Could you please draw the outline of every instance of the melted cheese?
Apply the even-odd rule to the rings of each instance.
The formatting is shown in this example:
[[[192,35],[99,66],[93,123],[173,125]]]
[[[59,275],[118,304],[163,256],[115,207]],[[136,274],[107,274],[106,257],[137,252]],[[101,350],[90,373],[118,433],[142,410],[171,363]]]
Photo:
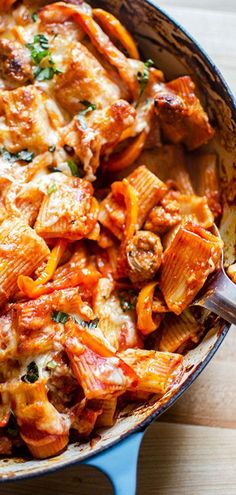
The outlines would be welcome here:
[[[149,234],[153,235],[155,219],[162,209],[165,213],[163,196],[168,187],[156,177],[156,146],[161,146],[159,125],[154,110],[154,100],[169,105],[168,94],[161,101],[161,96],[166,87],[161,72],[153,68],[149,70],[142,61],[127,58],[116,46],[127,46],[121,41],[125,33],[118,20],[101,30],[91,7],[83,2],[57,2],[0,0],[0,306],[0,408],[13,409],[23,440],[37,444],[39,451],[47,435],[45,450],[38,457],[52,456],[52,451],[46,450],[54,435],[64,436],[64,444],[59,437],[57,453],[65,446],[71,425],[82,424],[78,431],[92,431],[98,414],[105,411],[102,401],[111,399],[112,419],[115,411],[116,397],[128,391],[164,393],[168,384],[179,375],[180,356],[143,349],[145,338],[137,331],[136,310],[121,306],[116,276],[121,275],[124,283],[138,294],[146,280],[142,277],[135,282],[127,266],[131,238],[124,239],[131,221],[135,231],[146,227],[149,214]],[[134,196],[138,195],[139,210],[137,222],[132,221],[132,202],[128,195],[123,198],[123,183],[117,184],[100,205],[90,182],[95,180],[98,166],[109,183],[109,172],[132,164],[144,145],[154,149],[154,176],[145,165],[127,178]],[[181,297],[187,271],[190,288],[196,284],[196,268],[182,270],[183,251],[169,249],[169,256],[174,266],[174,273],[162,272],[163,293],[172,296],[175,285],[175,298]],[[198,273],[206,275],[218,267],[221,246],[218,240],[202,229],[199,233],[199,249],[193,249],[189,240],[189,264],[193,257],[191,248],[198,256],[203,239],[208,245],[205,258],[199,260]],[[182,197],[182,209],[176,221],[190,214],[191,198],[196,202],[191,186]],[[187,175],[184,165],[175,177],[176,190]],[[29,379],[29,369],[33,363],[39,373]],[[140,261],[146,248],[136,243]],[[87,399],[97,399],[98,405],[85,406]],[[143,319],[154,308],[150,305],[144,311]],[[173,162],[176,170],[176,148],[173,147]],[[167,212],[173,221],[173,203]],[[196,233],[186,230],[185,234],[194,238]],[[197,130],[198,120],[196,114],[193,129]],[[56,368],[48,366],[49,361],[56,363]],[[109,230],[117,236],[117,240],[109,234]],[[94,185],[101,189],[100,180]],[[162,260],[168,256],[166,249]],[[150,164],[150,157],[143,162]],[[176,263],[176,251],[180,261]],[[200,215],[195,214],[198,224]]]

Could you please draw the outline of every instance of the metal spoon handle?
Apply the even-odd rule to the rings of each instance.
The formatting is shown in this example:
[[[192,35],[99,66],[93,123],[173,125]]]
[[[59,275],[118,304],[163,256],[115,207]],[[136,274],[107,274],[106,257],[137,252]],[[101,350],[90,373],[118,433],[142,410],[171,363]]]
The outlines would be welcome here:
[[[229,278],[223,270],[219,270],[211,280],[204,295],[198,299],[194,301],[194,305],[198,305],[202,306],[228,321],[229,323],[236,324],[236,285]]]

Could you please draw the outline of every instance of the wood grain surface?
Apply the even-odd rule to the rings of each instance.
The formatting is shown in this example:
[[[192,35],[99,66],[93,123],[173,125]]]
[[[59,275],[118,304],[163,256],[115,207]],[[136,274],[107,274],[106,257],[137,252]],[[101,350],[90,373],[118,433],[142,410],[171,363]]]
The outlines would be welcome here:
[[[137,495],[236,495],[236,329],[232,327],[222,346],[205,370],[191,388],[159,421],[151,425],[146,434],[140,451]],[[236,39],[236,0],[159,0],[158,4],[175,18],[199,41],[221,70],[232,90],[236,92],[236,59],[235,55]],[[7,485],[0,487],[0,495],[109,495],[113,493],[111,485],[104,475],[94,469],[86,467],[73,467],[49,476]]]

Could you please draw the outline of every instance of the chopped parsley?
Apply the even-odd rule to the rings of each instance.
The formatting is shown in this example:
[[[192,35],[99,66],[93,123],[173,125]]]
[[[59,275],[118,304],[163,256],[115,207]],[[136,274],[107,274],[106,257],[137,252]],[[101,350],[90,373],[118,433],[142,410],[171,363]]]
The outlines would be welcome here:
[[[31,57],[36,67],[33,69],[34,76],[38,81],[51,80],[54,76],[56,74],[62,73],[62,71],[56,68],[55,63],[52,58],[49,46],[48,38],[43,34],[36,34],[32,43],[27,43],[26,45],[28,49],[29,49],[31,53]],[[43,60],[43,66],[40,64]]]
[[[37,22],[38,18],[38,16],[37,12],[33,12],[31,16],[31,19],[34,21],[32,22]]]
[[[83,171],[78,166],[73,160],[68,160],[67,163],[70,169],[72,175],[76,177],[82,178],[84,175]]]
[[[21,380],[24,382],[29,383],[33,383],[37,381],[39,377],[39,372],[37,364],[33,361],[29,363],[29,364],[27,367],[27,373],[21,377]]]
[[[57,191],[56,183],[55,185],[54,183],[50,185],[48,189],[48,195],[50,195],[55,192]]]
[[[132,290],[130,290],[126,292],[121,292],[117,295],[119,295],[120,303],[121,308],[123,311],[124,312],[135,309],[137,300],[137,297],[134,291]]]
[[[78,113],[77,115],[77,119],[80,123],[82,128],[85,129],[87,128],[87,124],[85,118],[86,114],[97,109],[96,105],[87,100],[81,100],[80,102],[85,108]]]
[[[140,70],[137,74],[137,79],[140,86],[140,92],[137,100],[136,105],[137,106],[145,90],[149,80],[149,68],[153,66],[154,64],[153,60],[152,59],[148,59],[144,64],[144,68],[143,72],[140,72]]]
[[[32,161],[35,155],[34,153],[29,151],[26,149],[24,149],[16,153],[12,153],[8,151],[4,148],[0,148],[0,153],[3,159],[4,159],[13,163],[17,161],[23,161],[27,163],[33,162]]]
[[[50,57],[49,43],[47,37],[43,34],[38,34],[34,36],[34,39],[32,43],[27,43],[26,46],[30,51],[31,53],[31,57],[35,65],[39,65],[42,60],[46,57]]]
[[[95,318],[95,319],[89,321],[81,320],[82,319],[75,317],[77,316],[73,316],[73,318],[74,322],[81,326],[85,328],[93,329],[97,328],[99,322],[99,318]],[[52,318],[55,322],[64,324],[70,319],[70,315],[67,313],[62,312],[58,311],[53,311],[52,314]],[[48,364],[49,364],[48,362],[47,367],[49,367]]]
[[[96,318],[92,320],[88,321],[82,320],[74,316],[73,318],[76,323],[81,326],[85,328],[93,329],[97,328],[99,322],[99,318]]]
[[[52,318],[55,322],[64,324],[69,320],[70,316],[66,313],[58,311],[53,311],[52,314]]]
[[[54,75],[57,74],[62,73],[62,71],[58,69],[56,69],[53,61],[53,66],[49,67],[42,68],[39,66],[35,68],[34,73],[35,78],[39,81],[49,80],[53,79]]]
[[[85,328],[92,329],[98,328],[97,327],[99,322],[99,318],[95,318],[95,319],[88,321],[90,322],[83,320],[80,321],[80,325]]]
[[[29,151],[26,149],[22,150],[17,153],[17,159],[29,163],[33,160],[34,156],[34,153]]]
[[[79,113],[85,115],[89,112],[92,111],[96,110],[96,105],[87,100],[81,100],[80,102],[85,108],[85,109],[80,111]]]

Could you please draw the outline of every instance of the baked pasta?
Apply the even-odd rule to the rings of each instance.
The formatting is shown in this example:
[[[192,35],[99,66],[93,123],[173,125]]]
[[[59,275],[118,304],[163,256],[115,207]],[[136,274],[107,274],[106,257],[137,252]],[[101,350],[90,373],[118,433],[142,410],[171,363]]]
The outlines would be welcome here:
[[[24,447],[36,458],[46,458],[60,453],[71,440],[89,439],[94,429],[112,426],[124,404],[149,399],[154,393],[160,398],[178,384],[184,371],[183,358],[185,351],[198,344],[204,333],[201,317],[190,305],[210,274],[219,267],[223,242],[210,231],[222,213],[217,172],[217,156],[212,152],[195,151],[211,139],[214,131],[198,96],[194,81],[187,75],[168,82],[151,59],[142,61],[133,38],[122,24],[109,13],[78,0],[60,2],[0,0],[1,21],[0,26],[0,454],[9,455]],[[198,181],[191,181],[193,167]]]

